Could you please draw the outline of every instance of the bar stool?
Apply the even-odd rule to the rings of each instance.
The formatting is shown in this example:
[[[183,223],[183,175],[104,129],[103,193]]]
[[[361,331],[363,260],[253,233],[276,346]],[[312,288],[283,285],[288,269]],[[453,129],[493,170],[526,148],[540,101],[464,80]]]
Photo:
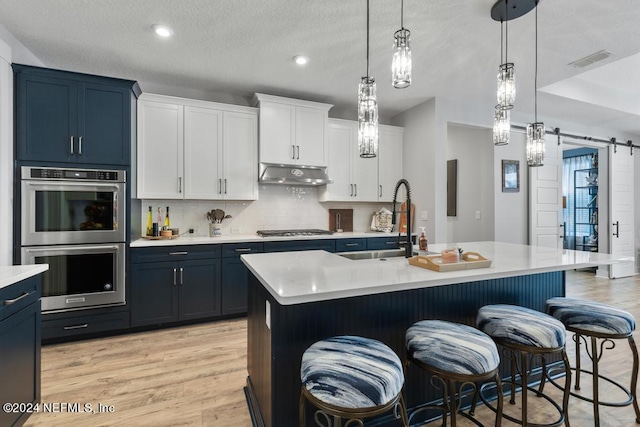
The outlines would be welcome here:
[[[524,426],[557,426],[563,423],[569,427],[568,410],[569,390],[564,390],[562,408],[550,397],[542,392],[546,373],[545,369],[542,370],[542,379],[538,391],[528,385],[529,376],[533,366],[533,357],[541,357],[543,367],[547,366],[543,355],[548,354],[560,353],[564,362],[567,379],[570,382],[571,372],[565,349],[566,330],[563,324],[552,316],[528,308],[512,305],[488,305],[480,308],[477,315],[477,327],[490,336],[509,353],[511,361],[511,373],[510,380],[511,390],[510,403],[515,405],[515,396],[516,386],[520,386],[522,391],[522,398],[521,419],[517,419],[507,414],[503,414],[504,418]],[[538,397],[542,397],[555,407],[559,414],[559,419],[554,422],[546,424],[534,424],[528,421],[528,405],[527,390],[534,391]],[[480,397],[489,407],[494,409],[485,399],[481,390]],[[516,373],[520,373],[520,383],[516,378]],[[518,354],[521,362],[518,367]]]
[[[637,400],[636,391],[639,363],[638,351],[632,334],[635,329],[635,319],[629,312],[601,303],[585,300],[559,297],[546,300],[546,309],[549,314],[563,323],[568,331],[573,332],[576,345],[576,367],[571,369],[575,371],[575,390],[580,390],[580,380],[581,372],[592,375],[593,392],[592,399],[571,391],[571,395],[585,401],[593,403],[593,410],[595,426],[599,426],[599,405],[617,407],[626,406],[633,404],[636,416],[636,422],[640,424],[640,411]],[[615,348],[615,339],[627,339],[633,355],[633,363],[630,387],[626,388],[619,383],[605,376],[599,374],[598,363],[606,347],[605,343],[611,343],[610,349]],[[627,394],[627,400],[620,402],[599,401],[599,379],[603,379]],[[583,341],[588,355],[592,362],[592,372],[581,368],[581,345]],[[591,342],[590,351],[585,337],[589,337]],[[570,390],[570,382],[566,382],[565,387]],[[559,386],[550,379],[554,385]],[[600,339],[601,345],[597,346]]]
[[[357,336],[336,336],[312,344],[303,354],[301,368],[301,391],[299,411],[299,426],[305,426],[305,404],[307,400],[318,409],[314,415],[315,423],[322,426],[320,417],[325,425],[340,426],[343,418],[347,419],[345,426],[354,425],[364,426],[362,419],[379,415],[393,409],[395,418],[400,418],[404,427],[408,426],[406,409],[401,392],[404,384],[404,376],[400,359],[388,346],[376,340]]]
[[[406,332],[406,367],[413,363],[431,375],[431,381],[436,380],[443,385],[443,406],[424,405],[412,412],[411,419],[418,413],[428,409],[440,409],[443,413],[443,425],[446,425],[447,414],[450,414],[451,426],[456,427],[458,413],[469,419],[477,425],[483,425],[473,418],[478,394],[477,384],[494,378],[497,385],[498,405],[495,422],[496,427],[501,425],[503,394],[498,370],[500,359],[496,345],[488,335],[470,326],[439,320],[424,320],[413,324]],[[469,414],[460,411],[463,394],[463,388],[470,386],[474,396]]]

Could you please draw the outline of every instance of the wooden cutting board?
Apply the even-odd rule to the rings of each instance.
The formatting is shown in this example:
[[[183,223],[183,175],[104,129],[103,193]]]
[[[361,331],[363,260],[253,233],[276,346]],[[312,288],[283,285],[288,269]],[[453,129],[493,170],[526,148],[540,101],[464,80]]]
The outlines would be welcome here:
[[[407,223],[406,206],[406,202],[403,202],[400,208],[400,212],[406,212],[400,214],[399,225],[399,231],[402,233],[406,232]],[[415,206],[412,202],[411,207],[411,232],[413,232],[413,226],[415,222]]]
[[[329,231],[337,231],[338,228],[345,232],[353,232],[353,209],[329,209]]]

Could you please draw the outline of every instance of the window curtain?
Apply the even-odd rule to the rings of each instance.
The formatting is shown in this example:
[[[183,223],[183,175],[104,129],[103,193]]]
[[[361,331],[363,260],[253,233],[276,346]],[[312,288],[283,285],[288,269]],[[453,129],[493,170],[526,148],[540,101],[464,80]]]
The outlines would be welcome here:
[[[575,249],[575,243],[576,239],[575,226],[576,219],[574,213],[574,206],[576,205],[575,184],[575,170],[593,168],[593,156],[587,154],[563,159],[563,195],[566,205],[563,210],[563,215],[565,226],[565,234],[564,249]],[[587,201],[576,201],[582,206],[586,206]]]

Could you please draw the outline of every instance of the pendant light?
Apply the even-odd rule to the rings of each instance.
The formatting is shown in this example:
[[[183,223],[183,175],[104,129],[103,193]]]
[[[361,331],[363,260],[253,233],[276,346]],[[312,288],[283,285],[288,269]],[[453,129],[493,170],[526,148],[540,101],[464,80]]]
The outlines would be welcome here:
[[[502,109],[496,105],[494,113],[493,136],[493,141],[495,146],[506,145],[509,143],[510,135],[510,110],[506,109]]]
[[[543,166],[545,151],[545,134],[544,123],[537,120],[537,86],[538,54],[538,17],[537,8],[536,6],[535,15],[535,49],[534,94],[534,123],[527,124],[527,133],[526,150],[527,164],[531,167],[536,167]],[[539,0],[535,0],[535,4],[537,5]]]
[[[516,96],[515,75],[515,71],[514,64],[508,62],[508,22],[509,18],[508,13],[509,0],[504,0],[505,9],[504,10],[505,34],[504,48],[505,48],[504,62],[503,63],[502,50],[503,45],[502,36],[502,25],[503,21],[501,19],[501,63],[499,67],[499,71],[497,77],[497,102],[501,109],[509,109],[513,108]]]
[[[362,77],[359,85],[358,98],[358,142],[360,157],[369,158],[376,157],[378,149],[378,110],[376,94],[376,86],[375,79],[369,76],[369,0],[367,0],[367,69],[366,76]]]
[[[392,62],[392,70],[393,86],[399,89],[409,87],[411,83],[411,72],[412,66],[410,42],[410,31],[404,28],[403,21],[403,6],[404,0],[401,0],[401,29],[395,32],[394,36],[395,40],[394,52]]]

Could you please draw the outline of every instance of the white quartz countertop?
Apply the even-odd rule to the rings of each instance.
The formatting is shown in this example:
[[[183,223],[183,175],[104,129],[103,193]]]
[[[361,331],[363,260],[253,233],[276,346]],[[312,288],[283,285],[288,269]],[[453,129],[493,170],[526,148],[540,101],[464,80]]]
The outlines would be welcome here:
[[[28,265],[6,266],[0,266],[0,289],[8,286],[41,273],[49,269],[48,264],[37,264],[35,265]]]
[[[455,244],[429,244],[429,250],[437,252],[457,245],[465,251],[477,252],[492,262],[491,267],[447,272],[438,272],[410,265],[405,257],[389,258],[384,261],[378,259],[352,260],[324,251],[312,251],[247,254],[240,256],[243,262],[280,304],[288,305],[412,289],[556,271],[608,264],[625,261],[608,254],[548,248],[497,242],[468,242]]]
[[[234,234],[216,237],[201,237],[181,236],[175,239],[150,240],[141,238],[131,242],[130,247],[152,247],[165,246],[188,245],[213,244],[230,243],[256,242],[277,241],[306,240],[333,239],[358,238],[369,238],[382,237],[397,238],[398,232],[392,233],[375,232],[347,232],[335,233],[328,235],[302,236],[270,237],[262,237],[255,234]]]

